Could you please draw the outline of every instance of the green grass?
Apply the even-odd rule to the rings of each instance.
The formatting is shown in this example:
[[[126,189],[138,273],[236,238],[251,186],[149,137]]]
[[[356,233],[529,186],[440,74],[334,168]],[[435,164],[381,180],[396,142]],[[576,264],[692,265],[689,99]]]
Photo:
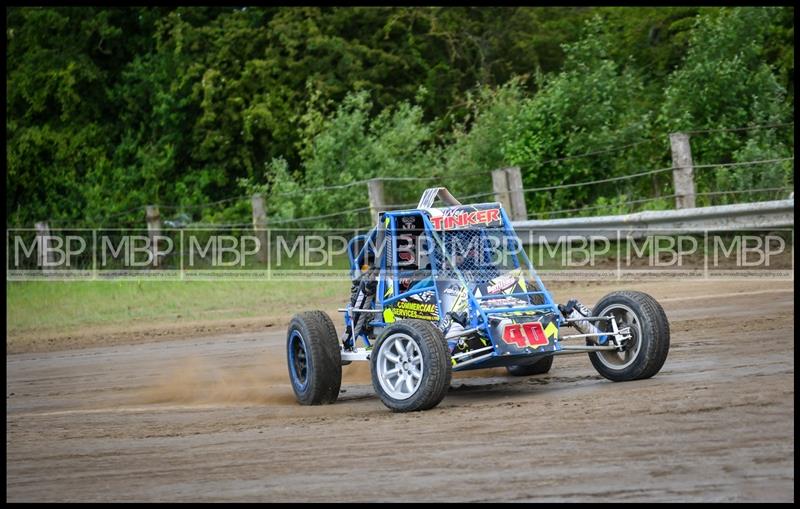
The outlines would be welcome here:
[[[179,322],[256,317],[283,319],[300,310],[344,306],[349,296],[349,281],[299,281],[279,282],[219,281],[32,281],[28,282],[7,282],[7,333],[11,336],[39,330],[78,329],[101,325],[145,324],[149,322]]]
[[[299,311],[318,308],[327,309],[344,306],[349,298],[349,281],[186,281],[120,280],[114,281],[47,281],[7,282],[7,332],[10,337],[41,331],[57,332],[89,330],[93,327],[111,325],[123,328],[127,325],[146,325],[150,323],[188,323],[200,321],[246,318],[285,319]],[[554,255],[547,253],[544,264],[536,266],[540,269],[560,268],[561,246]],[[290,263],[281,268],[294,268]],[[532,256],[535,248],[528,247]]]
[[[345,306],[349,298],[349,280],[331,280],[313,281],[165,281],[143,280],[108,281],[49,281],[7,282],[7,337],[23,336],[40,332],[58,333],[84,331],[101,326],[114,326],[121,329],[127,326],[168,323],[183,324],[204,321],[221,321],[242,318],[263,318],[267,320],[284,320],[299,311],[313,309],[330,309]],[[536,247],[528,246],[529,255],[538,269],[542,270],[562,268],[560,261],[564,248],[562,244],[554,253],[545,252],[541,265]],[[609,254],[603,257],[601,265],[616,266],[617,243],[612,243]],[[787,234],[784,265],[791,266],[793,237]],[[693,259],[702,261],[703,247],[702,237],[699,243],[699,252]],[[642,256],[647,257],[652,246],[648,246]],[[624,256],[627,247],[624,242],[620,247]]]

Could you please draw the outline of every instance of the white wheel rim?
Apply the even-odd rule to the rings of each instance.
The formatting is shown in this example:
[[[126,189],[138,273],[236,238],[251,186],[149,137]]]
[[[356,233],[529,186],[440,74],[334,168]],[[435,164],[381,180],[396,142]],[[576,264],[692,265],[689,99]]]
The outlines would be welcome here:
[[[378,353],[377,364],[377,377],[382,388],[392,399],[403,400],[410,398],[418,389],[421,383],[424,366],[420,347],[410,335],[398,333],[387,338],[382,345]]]
[[[612,304],[603,309],[597,316],[607,316],[610,314],[616,318],[618,327],[630,327],[631,331],[630,347],[622,352],[614,350],[597,352],[597,359],[606,367],[613,370],[623,370],[632,364],[637,358],[641,348],[642,329],[638,315],[628,306],[621,304]],[[604,328],[609,329],[610,325]]]

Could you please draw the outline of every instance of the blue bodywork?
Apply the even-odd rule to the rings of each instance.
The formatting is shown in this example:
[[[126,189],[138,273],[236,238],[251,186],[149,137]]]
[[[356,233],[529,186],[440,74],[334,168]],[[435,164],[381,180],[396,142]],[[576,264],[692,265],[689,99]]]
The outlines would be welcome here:
[[[445,301],[454,299],[453,294],[466,295],[466,322],[460,325],[465,330],[474,330],[474,336],[492,349],[484,347],[479,359],[461,367],[454,359],[453,371],[501,366],[531,364],[562,349],[558,339],[558,329],[565,319],[540,279],[514,231],[502,206],[494,202],[475,205],[393,211],[381,213],[378,225],[368,233],[352,238],[348,246],[352,279],[359,277],[368,255],[375,261],[373,267],[380,269],[375,297],[368,308],[383,310],[423,294],[435,307],[437,313],[428,318],[435,321],[446,337],[453,322],[447,315],[449,309]],[[393,290],[400,288],[400,274],[395,259],[387,260],[388,256],[397,257],[398,226],[404,217],[407,222],[410,215],[425,226],[419,230],[434,253],[439,247],[447,258],[441,215],[466,210],[499,210],[500,222],[493,230],[503,235],[514,249],[514,254],[508,258],[513,265],[506,269],[505,281],[514,280],[515,289],[506,293],[480,294],[475,289],[475,283],[493,283],[495,279],[488,281],[467,280],[452,258],[430,260],[431,277],[400,294],[393,294]],[[547,330],[547,344],[531,345],[522,340],[515,343],[502,339],[500,331],[509,324],[523,324],[537,320],[542,330]],[[378,330],[391,324],[385,313],[375,313],[368,326]],[[462,232],[466,230],[484,242],[488,229],[479,225],[462,228]],[[356,338],[351,338],[344,346],[352,348],[359,339],[367,348],[371,348],[370,336],[362,331]],[[349,306],[344,315],[345,324],[349,331],[354,326]],[[447,339],[452,353],[457,353],[458,337]],[[432,217],[437,217],[439,229],[434,227]],[[528,284],[535,284],[534,292],[527,288]],[[499,299],[509,304],[494,305]],[[440,283],[448,277],[449,286]],[[523,282],[520,289],[516,277]],[[450,271],[445,275],[444,266]]]

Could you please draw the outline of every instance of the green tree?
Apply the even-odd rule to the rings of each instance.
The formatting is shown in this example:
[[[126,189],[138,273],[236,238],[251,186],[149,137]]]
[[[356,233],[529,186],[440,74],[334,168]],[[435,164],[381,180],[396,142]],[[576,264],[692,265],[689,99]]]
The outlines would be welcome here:
[[[462,195],[480,194],[489,191],[490,171],[507,165],[508,161],[503,148],[509,134],[519,121],[520,113],[527,97],[521,80],[515,79],[500,87],[483,86],[472,92],[467,93],[466,104],[469,112],[461,122],[456,123],[452,131],[444,141],[441,156],[442,160],[441,164],[452,192]]]
[[[184,211],[198,221],[248,222],[247,200],[231,200],[244,189],[268,192],[274,219],[327,214],[366,204],[365,185],[283,200],[302,186],[338,186],[373,176],[442,177],[438,180],[396,181],[386,187],[393,203],[410,202],[424,186],[443,182],[462,195],[489,192],[489,170],[519,163],[528,188],[617,176],[670,164],[666,133],[677,130],[715,131],[692,134],[692,144],[698,164],[785,157],[793,153],[793,129],[730,130],[738,127],[790,122],[793,109],[793,8],[571,8],[239,7],[12,7],[7,9],[7,213],[9,225],[27,225],[46,218],[57,224],[141,226],[145,204],[158,203],[170,214]],[[528,194],[529,209],[534,212],[612,202],[617,211],[627,199],[671,193],[669,174],[601,186]],[[734,190],[790,185],[792,164],[698,172],[700,189]]]
[[[360,182],[375,177],[405,178],[430,176],[436,167],[430,126],[423,121],[421,107],[405,102],[384,110],[371,119],[372,104],[367,92],[347,94],[344,100],[329,117],[309,115],[321,125],[311,128],[317,133],[305,150],[302,171],[291,172],[283,159],[272,160],[264,177],[271,180],[271,185],[262,189],[268,191],[271,216],[280,219],[305,217],[369,207],[367,186]],[[394,181],[385,185],[385,195],[388,203],[404,204],[411,197],[417,197],[428,181],[414,179]],[[335,222],[338,226],[363,226],[369,223],[368,210],[337,218]],[[309,227],[332,222],[323,218],[316,223],[301,223]],[[254,190],[253,181],[244,181],[245,189]]]
[[[728,163],[788,157],[793,154],[793,130],[784,128],[741,130],[728,130],[743,127],[767,126],[790,122],[794,105],[765,56],[770,35],[782,22],[782,8],[737,8],[714,11],[698,18],[691,38],[689,50],[681,67],[670,76],[659,121],[669,131],[696,130],[705,131],[692,136],[691,141],[694,161],[698,164]],[[792,163],[699,170],[695,178],[700,191],[743,190],[789,185],[792,180]]]
[[[584,38],[565,46],[566,59],[561,73],[539,77],[539,92],[524,102],[506,134],[502,149],[507,162],[522,167],[524,184],[527,189],[582,182],[628,174],[660,160],[658,143],[641,144],[630,150],[607,153],[609,148],[637,143],[651,135],[652,116],[647,105],[643,100],[644,84],[641,75],[629,62],[618,63],[612,59],[610,49],[613,45],[613,38],[601,18],[596,17],[587,22]],[[634,195],[641,186],[651,186],[650,182],[638,180],[595,187],[584,186],[526,194],[529,212],[542,212],[587,206],[595,196],[623,194]],[[571,157],[598,151],[598,157]]]

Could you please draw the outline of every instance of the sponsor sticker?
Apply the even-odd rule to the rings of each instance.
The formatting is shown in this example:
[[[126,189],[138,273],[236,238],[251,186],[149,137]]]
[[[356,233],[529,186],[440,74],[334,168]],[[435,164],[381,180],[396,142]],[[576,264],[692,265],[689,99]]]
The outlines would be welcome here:
[[[390,309],[394,318],[411,318],[438,321],[439,319],[437,304],[431,303],[408,301],[402,301],[402,300],[395,303]]]
[[[455,210],[451,215],[437,216],[431,217],[431,221],[434,228],[438,230],[449,230],[453,229],[464,228],[475,225],[487,225],[501,221],[500,209],[496,208],[471,211]]]

